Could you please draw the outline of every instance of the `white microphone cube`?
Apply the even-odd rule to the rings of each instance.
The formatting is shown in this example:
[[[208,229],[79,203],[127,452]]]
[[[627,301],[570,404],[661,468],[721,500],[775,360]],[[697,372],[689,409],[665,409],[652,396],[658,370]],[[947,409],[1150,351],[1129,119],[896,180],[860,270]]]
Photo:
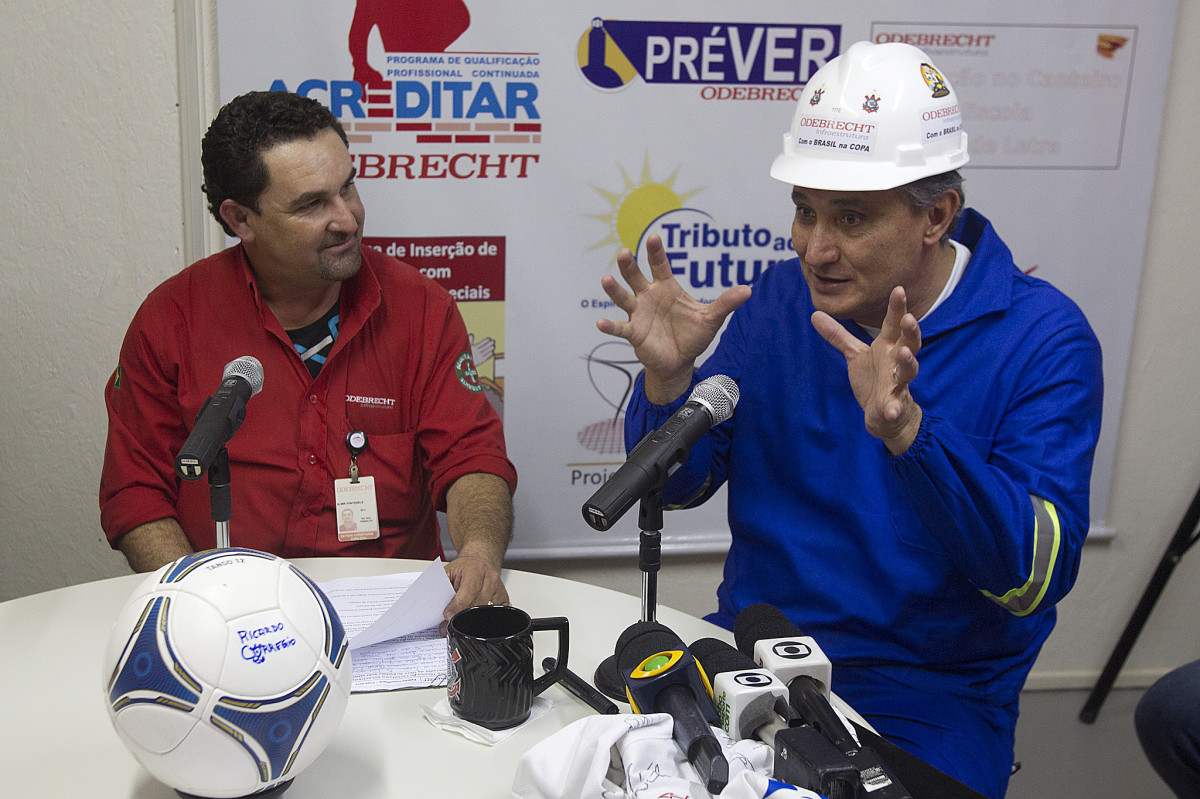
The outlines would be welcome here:
[[[749,737],[755,729],[771,720],[774,715],[774,707],[778,698],[788,701],[788,690],[785,684],[772,674],[762,669],[745,669],[718,673],[712,682],[714,703],[718,712],[719,726],[734,739]],[[748,722],[750,727],[749,731],[742,729]]]
[[[798,636],[785,638],[763,639],[755,642],[753,659],[760,665],[771,672],[785,685],[797,676],[808,676],[819,682],[825,698],[829,700],[832,675],[832,664],[813,638],[808,636]]]

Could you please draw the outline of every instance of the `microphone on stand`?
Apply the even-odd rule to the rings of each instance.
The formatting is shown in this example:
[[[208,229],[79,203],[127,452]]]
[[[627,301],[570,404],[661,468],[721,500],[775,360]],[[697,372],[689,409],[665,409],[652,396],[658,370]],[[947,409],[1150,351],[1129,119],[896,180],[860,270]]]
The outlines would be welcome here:
[[[197,415],[195,425],[175,459],[175,472],[184,480],[195,481],[208,472],[211,514],[215,527],[215,541],[217,549],[230,547],[229,523],[232,517],[231,475],[226,445],[240,427],[245,418],[246,404],[251,397],[260,392],[263,386],[263,367],[255,357],[246,355],[235,359],[225,366],[221,384],[213,395],[207,398]]]
[[[582,507],[584,520],[597,531],[607,530],[637,502],[653,491],[661,488],[670,474],[687,460],[691,448],[711,429],[731,417],[739,397],[739,390],[735,381],[724,375],[714,375],[697,384],[689,398],[661,427],[646,437],[630,452],[626,461],[593,495]]]
[[[175,472],[184,480],[194,481],[202,477],[225,444],[232,438],[244,420],[248,400],[263,388],[263,367],[255,357],[246,355],[239,357],[225,366],[222,381],[216,392],[205,401],[196,418],[195,425],[175,459]]]
[[[642,622],[655,622],[657,603],[657,575],[661,562],[661,531],[663,523],[662,488],[670,474],[688,459],[690,450],[710,429],[731,417],[739,395],[737,383],[726,375],[715,375],[698,383],[687,401],[658,429],[641,440],[629,455],[626,461],[582,507],[583,517],[590,526],[599,531],[610,529],[635,502],[641,501],[639,513],[639,568],[642,573]],[[612,698],[623,699],[625,690],[614,656],[606,659],[596,669],[594,680],[597,688]]]

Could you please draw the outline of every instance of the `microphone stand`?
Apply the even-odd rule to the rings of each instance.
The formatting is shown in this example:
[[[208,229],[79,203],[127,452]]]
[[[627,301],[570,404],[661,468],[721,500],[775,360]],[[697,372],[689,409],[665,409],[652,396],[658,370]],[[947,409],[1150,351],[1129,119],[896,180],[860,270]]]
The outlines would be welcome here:
[[[660,483],[642,498],[639,508],[639,568],[642,573],[642,606],[641,621],[656,622],[658,586],[658,574],[661,564],[661,531],[663,524],[662,484]],[[624,681],[618,668],[615,654],[604,659],[596,669],[593,680],[596,688],[608,696],[622,702],[628,702]]]
[[[642,622],[656,622],[657,580],[660,563],[663,510],[662,489],[670,473],[688,459],[691,447],[713,427],[729,419],[740,395],[737,382],[725,375],[715,375],[697,384],[686,402],[659,429],[644,437],[630,453],[629,460],[582,506],[584,520],[595,529],[605,531],[633,506],[633,498],[640,494],[639,524],[641,528],[639,566],[642,573]],[[594,676],[596,687],[608,696],[625,701],[624,681],[614,655],[601,662]]]
[[[208,480],[210,487],[210,495],[211,517],[215,524],[216,548],[230,548],[229,525],[232,514],[232,508],[230,482],[231,475],[227,451],[223,445],[208,468]]]
[[[657,596],[658,590],[657,580],[661,562],[661,531],[663,524],[663,510],[661,486],[657,486],[642,499],[639,509],[639,525],[641,529],[639,540],[639,567],[642,573],[642,621],[656,621]]]

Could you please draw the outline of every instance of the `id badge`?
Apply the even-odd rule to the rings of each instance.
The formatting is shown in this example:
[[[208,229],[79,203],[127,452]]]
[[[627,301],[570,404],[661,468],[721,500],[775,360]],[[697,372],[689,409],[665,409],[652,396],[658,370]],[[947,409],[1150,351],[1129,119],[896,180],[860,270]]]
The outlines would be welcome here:
[[[335,497],[338,527],[338,541],[349,542],[376,539],[380,536],[374,480],[373,476],[361,476],[356,480],[349,478],[335,480]]]

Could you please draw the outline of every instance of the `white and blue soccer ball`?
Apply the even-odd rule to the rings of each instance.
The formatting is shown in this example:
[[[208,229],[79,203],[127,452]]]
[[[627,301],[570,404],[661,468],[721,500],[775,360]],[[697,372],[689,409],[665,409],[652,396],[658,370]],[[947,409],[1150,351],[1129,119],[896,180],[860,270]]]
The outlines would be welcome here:
[[[246,796],[286,784],[314,761],[329,743],[344,715],[351,688],[351,666],[346,634],[335,610],[315,583],[284,559],[254,549],[215,549],[186,556],[158,570],[137,588],[114,622],[104,661],[104,687],[107,707],[116,732],[142,765],[157,779],[184,794],[217,799]]]

